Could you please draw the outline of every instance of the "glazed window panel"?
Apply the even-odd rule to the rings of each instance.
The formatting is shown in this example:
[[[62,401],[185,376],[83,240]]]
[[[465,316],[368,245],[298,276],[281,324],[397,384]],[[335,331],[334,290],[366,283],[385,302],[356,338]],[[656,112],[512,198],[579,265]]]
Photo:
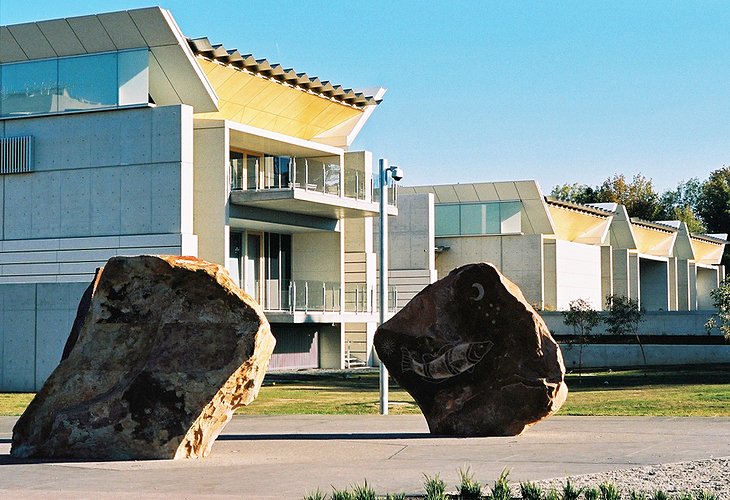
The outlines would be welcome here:
[[[465,235],[473,235],[484,234],[485,227],[484,206],[483,204],[466,204],[460,206],[460,234]]]
[[[435,205],[435,233],[437,236],[460,235],[460,209],[459,205]]]
[[[520,233],[522,230],[521,226],[522,204],[521,202],[504,202],[500,204],[501,233]]]
[[[0,116],[8,117],[57,112],[57,92],[58,60],[45,60],[24,63],[6,64],[2,66],[0,81]]]
[[[118,53],[118,102],[119,106],[144,104],[148,103],[149,85],[149,51],[145,49],[143,50],[124,51]]]
[[[75,111],[113,107],[117,105],[118,90],[117,85],[117,53],[79,57],[66,58],[58,60],[59,86],[58,84],[59,102],[58,111]]]

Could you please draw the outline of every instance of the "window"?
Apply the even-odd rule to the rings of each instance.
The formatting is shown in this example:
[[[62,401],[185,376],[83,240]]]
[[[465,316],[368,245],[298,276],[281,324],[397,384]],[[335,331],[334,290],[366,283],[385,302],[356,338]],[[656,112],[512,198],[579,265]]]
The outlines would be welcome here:
[[[473,203],[455,204],[443,204],[435,206],[435,232],[437,236],[479,235],[517,233],[521,232],[521,219],[522,205],[520,201],[508,202]]]
[[[149,54],[147,49],[49,59],[0,65],[0,117],[11,117],[110,108],[121,106],[146,104],[148,100],[149,84]]]

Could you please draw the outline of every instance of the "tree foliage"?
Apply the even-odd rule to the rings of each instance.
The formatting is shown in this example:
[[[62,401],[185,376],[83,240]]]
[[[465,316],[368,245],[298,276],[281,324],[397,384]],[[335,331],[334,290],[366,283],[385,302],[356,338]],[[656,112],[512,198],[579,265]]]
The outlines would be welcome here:
[[[572,327],[578,343],[580,344],[578,366],[579,374],[579,381],[581,380],[582,366],[582,355],[583,347],[589,340],[593,330],[601,321],[601,316],[599,312],[594,309],[589,302],[583,299],[577,299],[569,302],[569,310],[562,312],[564,324]]]
[[[595,189],[587,185],[578,183],[574,183],[572,184],[564,184],[560,186],[555,186],[551,192],[551,196],[563,201],[574,203],[583,204],[594,203],[598,202],[597,194]]]
[[[660,220],[679,220],[686,223],[691,233],[705,233],[707,229],[703,221],[698,215],[699,211],[698,208],[702,193],[703,183],[697,178],[690,178],[689,180],[680,182],[675,190],[668,190],[663,193],[660,198],[661,213]]]
[[[597,197],[599,202],[611,202],[625,205],[630,216],[648,220],[655,220],[662,213],[659,196],[654,189],[653,181],[638,173],[633,178],[631,182],[627,182],[626,177],[622,174],[618,174],[605,180],[598,189]]]
[[[638,332],[639,325],[644,319],[645,310],[639,304],[638,300],[622,296],[610,295],[605,298],[608,306],[608,314],[604,320],[607,326],[607,332],[613,335],[624,336],[622,335],[633,334],[640,348],[644,364],[645,376],[647,363],[645,351]]]
[[[711,334],[712,330],[716,328],[730,341],[730,276],[721,283],[719,287],[711,291],[711,295],[713,300],[713,304],[717,311],[708,321],[705,325],[708,334]]]
[[[679,220],[686,223],[691,233],[730,233],[730,167],[725,166],[712,172],[707,180],[703,181],[697,178],[679,182],[676,188],[665,191],[660,195],[656,191],[652,180],[638,173],[629,181],[624,174],[614,174],[599,185],[594,187],[579,183],[558,185],[552,189],[551,195],[560,200],[582,204],[606,202],[624,204],[630,216],[648,220]],[[730,259],[726,252],[725,264],[730,266]]]
[[[724,166],[723,168],[713,171],[706,182],[702,186],[700,195],[697,204],[698,213],[706,225],[709,233],[730,233],[730,167]]]

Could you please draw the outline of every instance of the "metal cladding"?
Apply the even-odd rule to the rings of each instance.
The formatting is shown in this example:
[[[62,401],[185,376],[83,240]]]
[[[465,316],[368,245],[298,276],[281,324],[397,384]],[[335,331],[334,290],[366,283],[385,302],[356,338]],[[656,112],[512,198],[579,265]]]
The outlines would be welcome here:
[[[207,37],[192,39],[188,39],[189,45],[195,55],[259,75],[321,96],[330,99],[359,108],[378,104],[382,101],[339,85],[335,85],[328,81],[322,81],[316,77],[311,77],[304,73],[298,73],[277,63],[271,63],[265,59],[256,59],[250,54],[242,54],[236,49],[227,49],[221,44],[211,44]]]

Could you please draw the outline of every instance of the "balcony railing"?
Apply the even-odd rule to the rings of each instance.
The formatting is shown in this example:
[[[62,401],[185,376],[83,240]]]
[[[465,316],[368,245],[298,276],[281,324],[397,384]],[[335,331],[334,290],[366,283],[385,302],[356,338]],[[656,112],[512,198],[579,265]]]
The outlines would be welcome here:
[[[377,292],[374,286],[368,286],[364,284],[349,284],[345,290],[345,303],[343,308],[340,299],[340,284],[336,282],[329,282],[306,280],[281,281],[269,280],[266,284],[264,293],[263,306],[265,311],[293,312],[297,311],[310,312],[335,312],[376,313],[378,301]],[[398,300],[398,292],[396,286],[389,286],[388,295],[389,311],[395,311]]]
[[[299,280],[283,281],[271,280],[266,282],[263,304],[264,310],[271,311],[337,312],[341,312],[340,295],[340,284],[335,282]]]
[[[377,201],[373,194],[373,181],[361,170],[342,167],[339,163],[339,158],[327,157],[312,158],[294,157],[280,157],[266,156],[245,167],[242,159],[231,160],[231,190],[254,190],[299,189],[360,200]],[[247,169],[256,169],[248,172]]]
[[[356,284],[348,284],[345,289],[345,311],[359,313],[374,313],[378,311],[378,307],[379,301],[377,289],[373,286],[369,286],[364,283],[358,283]],[[398,291],[396,287],[392,285],[388,287],[388,307],[391,312],[395,311],[398,301]]]

